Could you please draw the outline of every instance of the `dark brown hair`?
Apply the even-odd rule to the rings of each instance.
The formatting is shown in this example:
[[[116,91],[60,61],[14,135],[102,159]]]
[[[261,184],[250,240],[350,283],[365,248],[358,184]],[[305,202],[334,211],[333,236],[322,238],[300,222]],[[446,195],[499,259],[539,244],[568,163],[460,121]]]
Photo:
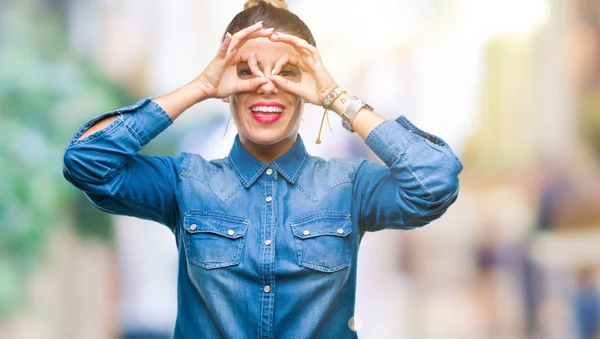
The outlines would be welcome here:
[[[285,1],[277,0],[272,0],[268,1],[262,0],[251,0],[246,3],[244,7],[245,9],[236,15],[229,24],[222,38],[223,41],[227,32],[234,34],[239,31],[260,21],[263,21],[263,28],[273,28],[277,31],[294,35],[305,40],[310,44],[316,47],[316,43],[312,34],[308,27],[299,17],[288,10]]]

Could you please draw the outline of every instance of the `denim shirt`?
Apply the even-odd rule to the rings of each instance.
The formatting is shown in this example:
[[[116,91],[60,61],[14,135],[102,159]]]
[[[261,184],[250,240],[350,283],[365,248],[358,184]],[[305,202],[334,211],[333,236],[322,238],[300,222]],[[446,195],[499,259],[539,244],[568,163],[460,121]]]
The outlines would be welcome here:
[[[96,207],[106,212],[153,220],[162,223],[172,230],[178,249],[178,311],[174,338],[358,338],[348,324],[354,313],[358,248],[363,232],[387,229],[410,229],[422,226],[441,216],[458,196],[458,176],[463,165],[444,141],[417,128],[404,117],[380,123],[364,140],[385,165],[365,160],[334,159],[329,161],[308,154],[299,135],[293,148],[270,164],[264,164],[245,150],[237,136],[228,157],[209,161],[197,154],[184,153],[176,157],[139,155],[141,148],[173,122],[161,107],[149,98],[134,104],[105,114],[85,124],[68,144],[64,157],[64,174],[67,180],[83,191]],[[77,140],[87,129],[104,116],[118,113],[118,118],[107,127],[81,140]]]

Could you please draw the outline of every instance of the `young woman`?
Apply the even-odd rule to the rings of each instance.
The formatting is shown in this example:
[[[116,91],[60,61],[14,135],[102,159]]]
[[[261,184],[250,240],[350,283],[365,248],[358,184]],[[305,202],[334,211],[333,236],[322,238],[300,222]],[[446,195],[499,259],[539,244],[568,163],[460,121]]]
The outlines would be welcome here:
[[[92,203],[103,211],[158,221],[173,230],[179,251],[178,311],[174,338],[357,338],[348,324],[354,313],[358,247],[364,233],[386,229],[409,229],[422,226],[441,216],[457,197],[461,163],[444,141],[415,127],[403,115],[395,120],[385,120],[369,106],[342,90],[325,69],[310,30],[297,16],[288,11],[282,1],[250,1],[229,24],[216,57],[196,79],[173,92],[153,100],[148,99],[105,114],[85,124],[68,145],[64,159],[64,176],[88,196]],[[233,147],[227,157],[210,161],[197,154],[182,154],[177,157],[141,155],[137,153],[188,108],[210,98],[219,98],[228,103],[238,131]],[[329,161],[308,155],[298,131],[304,103],[324,106],[341,116],[345,128],[361,137],[382,161],[383,165],[364,160],[337,159]]]

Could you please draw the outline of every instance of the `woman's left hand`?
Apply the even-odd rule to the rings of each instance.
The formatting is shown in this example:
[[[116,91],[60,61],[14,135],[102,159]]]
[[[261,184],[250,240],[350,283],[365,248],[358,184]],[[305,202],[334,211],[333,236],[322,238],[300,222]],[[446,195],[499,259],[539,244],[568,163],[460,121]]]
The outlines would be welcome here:
[[[284,57],[276,63],[269,78],[279,86],[285,90],[295,94],[303,98],[310,103],[321,106],[328,94],[338,86],[324,66],[317,48],[302,39],[292,35],[276,32],[269,37],[272,42],[280,42],[288,44],[295,48],[300,55],[299,59]],[[287,63],[298,65],[304,72],[301,81],[297,82],[291,81],[278,74]]]

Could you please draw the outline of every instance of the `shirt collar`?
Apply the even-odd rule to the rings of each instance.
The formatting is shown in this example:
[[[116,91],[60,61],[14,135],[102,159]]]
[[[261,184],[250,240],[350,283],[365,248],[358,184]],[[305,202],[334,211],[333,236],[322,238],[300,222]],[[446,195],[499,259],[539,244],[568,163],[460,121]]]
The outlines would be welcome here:
[[[270,166],[277,171],[288,181],[292,184],[295,184],[305,164],[308,154],[300,135],[298,133],[296,143],[289,151],[279,157],[271,165],[263,163],[247,151],[241,143],[238,135],[236,135],[234,143],[229,154],[229,160],[234,171],[244,186],[248,188],[256,181],[266,168]]]

